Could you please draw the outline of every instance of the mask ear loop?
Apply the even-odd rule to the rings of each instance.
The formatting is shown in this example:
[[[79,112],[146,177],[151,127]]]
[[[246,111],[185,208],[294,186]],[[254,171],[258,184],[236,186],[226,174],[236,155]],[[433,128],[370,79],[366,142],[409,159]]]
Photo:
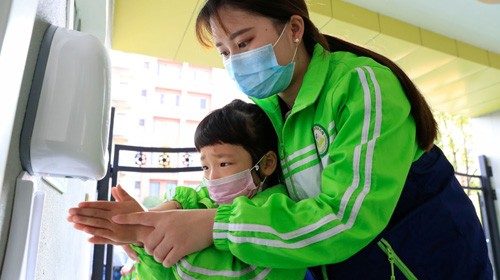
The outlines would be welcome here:
[[[297,43],[296,48],[294,52],[294,54],[290,63],[291,63],[295,60],[296,54],[297,53],[299,44],[298,45]],[[299,41],[299,39],[297,38],[293,41],[296,43],[300,42]]]
[[[260,180],[261,178],[261,182],[259,187],[261,187],[266,179],[267,177],[266,175],[263,180],[262,177],[260,173],[261,172],[257,172],[260,170],[260,166],[259,164],[264,158],[265,157],[267,156],[267,153],[263,155],[259,160],[252,168],[253,169],[255,169],[256,173],[259,178]]]
[[[258,172],[260,168],[259,164],[260,162],[267,154],[261,158],[253,168],[255,169],[257,175],[261,181],[260,182],[256,189],[257,191],[261,190],[268,176],[264,176],[264,177],[262,180],[261,174]]]
[[[290,62],[290,63],[294,61],[296,56],[297,50],[298,52],[298,47],[300,40],[299,38],[296,38],[292,41],[295,43],[297,43],[297,45],[292,58]],[[277,41],[272,45],[273,49],[280,40],[283,35],[287,25],[288,25],[288,22],[287,22],[282,30],[280,35],[279,36],[277,40]]]
[[[288,21],[283,28],[281,32],[281,33],[276,41],[276,42],[272,45],[273,49],[280,40],[283,35],[287,25],[288,25]]]
[[[264,178],[260,183],[258,187],[258,190],[262,189],[263,186],[268,176],[265,176]]]
[[[300,40],[299,38],[296,38],[292,41],[297,44],[296,47],[295,52],[294,50],[294,54],[291,61],[292,62],[295,60],[296,54],[297,53]]]

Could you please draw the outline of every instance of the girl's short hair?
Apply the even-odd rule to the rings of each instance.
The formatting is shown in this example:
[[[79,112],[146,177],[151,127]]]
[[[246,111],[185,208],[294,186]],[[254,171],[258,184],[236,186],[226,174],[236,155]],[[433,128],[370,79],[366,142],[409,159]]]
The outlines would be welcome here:
[[[278,140],[277,135],[271,122],[265,112],[255,104],[248,103],[241,100],[235,99],[224,107],[214,110],[201,121],[196,129],[194,137],[195,147],[199,150],[204,147],[219,144],[227,144],[238,145],[244,148],[251,156],[252,160],[252,164],[256,164],[267,152],[272,151],[278,155]],[[280,180],[281,169],[278,162],[276,170],[266,181],[270,184],[277,184]]]

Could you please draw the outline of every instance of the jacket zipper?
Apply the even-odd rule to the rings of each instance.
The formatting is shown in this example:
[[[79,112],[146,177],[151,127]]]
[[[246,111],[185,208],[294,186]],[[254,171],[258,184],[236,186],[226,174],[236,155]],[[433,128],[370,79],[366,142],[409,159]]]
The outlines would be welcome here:
[[[288,159],[284,141],[280,139],[280,145],[282,149],[282,153],[284,158],[284,162],[286,163],[286,169],[289,176],[288,178],[289,178],[291,193],[290,192],[288,193],[295,197],[293,197],[294,200],[299,201],[300,199],[293,181],[293,175],[289,167]],[[285,129],[286,123],[290,116],[292,111],[292,109],[290,109],[288,113],[290,113],[289,114],[286,119],[283,119],[282,134],[282,138],[284,137],[285,133]],[[286,183],[286,178],[284,178],[285,180],[285,184],[288,188],[288,186]]]
[[[397,255],[394,251],[390,244],[383,238],[376,244],[387,254],[391,267],[391,280],[395,280],[395,276],[394,265],[400,270],[407,279],[412,280],[417,280],[417,278]]]

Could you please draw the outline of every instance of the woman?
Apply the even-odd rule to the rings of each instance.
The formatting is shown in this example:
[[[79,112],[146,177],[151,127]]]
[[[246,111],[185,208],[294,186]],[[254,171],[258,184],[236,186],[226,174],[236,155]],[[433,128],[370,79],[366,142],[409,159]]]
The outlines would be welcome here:
[[[436,136],[436,123],[425,100],[405,74],[393,63],[381,56],[335,38],[322,35],[309,19],[304,0],[208,0],[197,18],[197,35],[202,43],[209,44],[211,40],[223,57],[226,69],[242,90],[266,111],[278,134],[280,159],[289,196],[277,195],[270,197],[263,206],[257,208],[242,200],[210,210],[164,212],[161,217],[140,213],[113,217],[117,223],[137,223],[155,227],[144,246],[168,267],[184,256],[214,244],[220,250],[230,250],[232,254],[249,264],[269,267],[288,268],[310,266],[316,275],[334,279],[383,279],[403,275],[407,278],[434,279],[492,279],[492,273],[487,254],[484,235],[472,205],[454,177],[453,168],[433,142]],[[209,226],[201,222],[208,220],[215,221]]]

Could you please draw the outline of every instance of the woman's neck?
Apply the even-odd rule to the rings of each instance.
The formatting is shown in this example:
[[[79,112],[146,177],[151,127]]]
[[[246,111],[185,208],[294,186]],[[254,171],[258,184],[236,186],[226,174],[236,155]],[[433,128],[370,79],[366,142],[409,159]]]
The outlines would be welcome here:
[[[302,43],[299,47],[295,67],[295,74],[288,88],[283,91],[279,95],[291,109],[292,108],[297,96],[303,81],[304,76],[307,70],[308,66],[310,62],[310,57]]]

